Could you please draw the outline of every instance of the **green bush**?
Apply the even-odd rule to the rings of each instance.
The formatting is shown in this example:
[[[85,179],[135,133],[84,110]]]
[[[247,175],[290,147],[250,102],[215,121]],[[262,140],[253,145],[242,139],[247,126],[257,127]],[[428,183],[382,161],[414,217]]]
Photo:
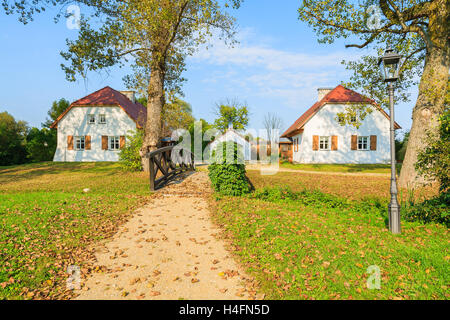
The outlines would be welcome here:
[[[427,178],[432,180],[437,179],[440,183],[440,193],[448,192],[450,188],[450,156],[449,158],[450,150],[450,110],[447,109],[439,119],[439,133],[435,136],[428,132],[427,138],[428,146],[419,153],[417,159],[416,168],[420,174]]]
[[[143,169],[140,154],[139,152],[143,142],[144,132],[143,130],[138,130],[136,131],[130,131],[130,135],[127,135],[126,140],[126,144],[124,148],[120,151],[119,158],[119,162],[122,168],[128,171],[140,171]]]
[[[301,205],[306,206],[316,207],[339,208],[345,208],[350,207],[350,202],[347,200],[333,195],[327,194],[317,190],[315,191],[304,190],[300,192],[294,192],[288,187],[279,187],[271,188],[267,187],[256,191],[252,196],[253,197],[262,200],[272,202],[276,202],[290,200],[295,201]]]
[[[423,201],[424,202],[418,203],[410,202],[404,205],[402,209],[402,216],[405,220],[410,221],[418,221],[424,223],[438,223],[446,225],[448,228],[450,225],[450,195],[449,191],[444,193],[441,193],[438,197]]]
[[[210,180],[215,191],[222,195],[233,196],[241,196],[248,193],[252,190],[251,184],[246,176],[245,166],[243,159],[242,152],[236,143],[230,142],[225,142],[219,144],[213,152],[212,159],[212,163],[208,166]],[[231,150],[231,152],[226,152]]]
[[[56,150],[57,144],[57,133],[55,129],[41,128],[43,129],[32,128],[27,135],[26,139],[27,141],[26,146],[25,146],[28,154],[27,159],[32,162],[52,161]]]
[[[357,201],[350,201],[350,200],[318,191],[304,190],[300,192],[294,192],[288,187],[277,187],[273,188],[265,187],[264,189],[260,189],[251,194],[250,197],[265,201],[276,203],[286,201],[293,201],[300,206],[319,208],[336,208],[344,210],[350,210],[364,214],[378,215],[387,219],[388,215],[388,206],[387,202],[376,199],[368,199]],[[443,224],[449,227],[450,223],[450,193],[446,192],[435,198],[418,203],[414,201],[414,195],[412,194],[409,201],[401,204],[401,211],[402,219],[413,222],[428,223],[436,223]]]

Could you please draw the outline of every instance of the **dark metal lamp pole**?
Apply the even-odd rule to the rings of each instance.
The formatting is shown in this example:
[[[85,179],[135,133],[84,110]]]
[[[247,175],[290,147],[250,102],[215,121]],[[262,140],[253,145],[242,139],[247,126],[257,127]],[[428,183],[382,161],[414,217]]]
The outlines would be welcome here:
[[[390,110],[390,140],[391,162],[391,180],[390,191],[391,197],[389,207],[389,230],[394,234],[401,234],[400,209],[397,197],[398,193],[396,177],[396,163],[395,140],[394,98],[394,83],[398,80],[399,74],[401,56],[396,53],[389,47],[386,51],[384,56],[379,59],[379,65],[382,71],[384,82],[388,83]]]

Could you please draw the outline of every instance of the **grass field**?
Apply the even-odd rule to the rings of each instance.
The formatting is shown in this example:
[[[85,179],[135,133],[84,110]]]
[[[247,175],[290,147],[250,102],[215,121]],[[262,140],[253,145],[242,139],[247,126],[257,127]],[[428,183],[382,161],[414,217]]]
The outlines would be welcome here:
[[[213,201],[216,208],[214,216],[217,223],[221,225],[232,243],[231,247],[248,270],[259,282],[268,299],[449,299],[450,272],[449,263],[450,258],[449,249],[450,239],[448,229],[444,225],[402,222],[402,235],[390,235],[387,226],[387,198],[389,190],[389,178],[379,177],[366,177],[359,179],[352,177],[315,175],[283,172],[273,176],[261,176],[256,170],[247,174],[259,193],[265,187],[289,186],[296,192],[307,190],[301,200],[283,199],[263,199],[252,196],[239,198],[233,197],[219,197]],[[381,273],[381,289],[368,290],[367,282],[372,274],[371,266],[377,266]],[[325,193],[311,191],[317,188]]]
[[[324,192],[310,195],[312,201],[284,200],[263,200],[254,196],[241,198],[229,197],[218,198],[215,202],[215,219],[224,229],[232,241],[235,252],[259,282],[267,298],[282,299],[380,299],[387,298],[410,299],[449,299],[449,236],[447,227],[433,224],[403,223],[403,234],[395,237],[387,231],[385,210],[389,189],[389,177],[357,177],[281,172],[273,176],[261,176],[258,171],[249,171],[248,175],[258,191],[266,187],[288,186],[295,192],[318,189]],[[89,260],[93,255],[92,246],[115,233],[119,225],[125,221],[132,210],[149,199],[147,174],[141,173],[126,173],[121,171],[117,164],[105,163],[92,164],[42,163],[10,167],[0,167],[0,299],[41,299],[70,297],[70,292],[65,290],[66,269],[70,265],[79,265],[83,271],[92,270]],[[372,265],[380,266],[382,279],[380,290],[368,290],[365,284],[368,277],[367,268]],[[435,191],[426,189],[415,194],[426,198]]]
[[[146,201],[149,197],[147,174],[139,173],[125,173],[120,170],[117,164],[103,163],[94,164],[43,163],[9,167],[0,167],[0,299],[45,298],[61,298],[70,293],[65,288],[66,270],[69,265],[79,265],[83,268],[91,268],[85,262],[93,252],[87,249],[89,245],[112,235],[120,223],[124,221],[132,209]],[[82,191],[86,188],[90,188],[88,193]]]
[[[390,174],[390,164],[326,164],[295,164],[287,162],[282,162],[280,166],[282,168],[309,171],[333,172],[354,173],[383,173]],[[401,164],[397,164],[397,169],[398,175],[400,172]]]
[[[288,186],[294,191],[301,191],[305,189],[315,190],[319,190],[325,193],[336,195],[349,199],[356,200],[367,198],[374,198],[382,200],[388,199],[390,194],[390,177],[378,176],[357,176],[343,175],[304,173],[280,172],[274,175],[261,175],[259,171],[252,171],[248,170],[247,175],[255,187],[261,189],[265,187],[279,187]],[[427,187],[415,190],[413,195],[416,200],[422,200],[436,195],[438,190],[436,186],[427,186]],[[405,200],[412,195],[406,190],[399,189],[399,198]]]

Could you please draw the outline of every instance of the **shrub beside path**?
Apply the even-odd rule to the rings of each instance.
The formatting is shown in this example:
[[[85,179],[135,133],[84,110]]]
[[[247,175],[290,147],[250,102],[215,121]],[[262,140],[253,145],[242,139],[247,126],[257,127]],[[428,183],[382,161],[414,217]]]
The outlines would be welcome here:
[[[116,235],[97,249],[94,271],[86,280],[82,280],[82,289],[76,291],[77,299],[184,299],[188,300],[199,299],[253,299],[257,298],[252,279],[243,272],[226,249],[224,241],[216,236],[221,232],[211,221],[207,198],[212,193],[206,172],[196,172],[180,183],[171,185],[157,192],[152,198],[151,203],[135,212],[128,222],[122,226]]]

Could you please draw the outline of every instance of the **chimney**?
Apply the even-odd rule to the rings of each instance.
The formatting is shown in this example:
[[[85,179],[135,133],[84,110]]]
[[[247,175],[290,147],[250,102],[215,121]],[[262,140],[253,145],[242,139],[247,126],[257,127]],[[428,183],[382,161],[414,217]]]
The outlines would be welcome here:
[[[120,91],[120,93],[122,93],[124,95],[130,100],[134,103],[136,102],[135,95],[135,91]]]
[[[321,101],[327,94],[333,90],[333,88],[318,88],[318,101]]]

